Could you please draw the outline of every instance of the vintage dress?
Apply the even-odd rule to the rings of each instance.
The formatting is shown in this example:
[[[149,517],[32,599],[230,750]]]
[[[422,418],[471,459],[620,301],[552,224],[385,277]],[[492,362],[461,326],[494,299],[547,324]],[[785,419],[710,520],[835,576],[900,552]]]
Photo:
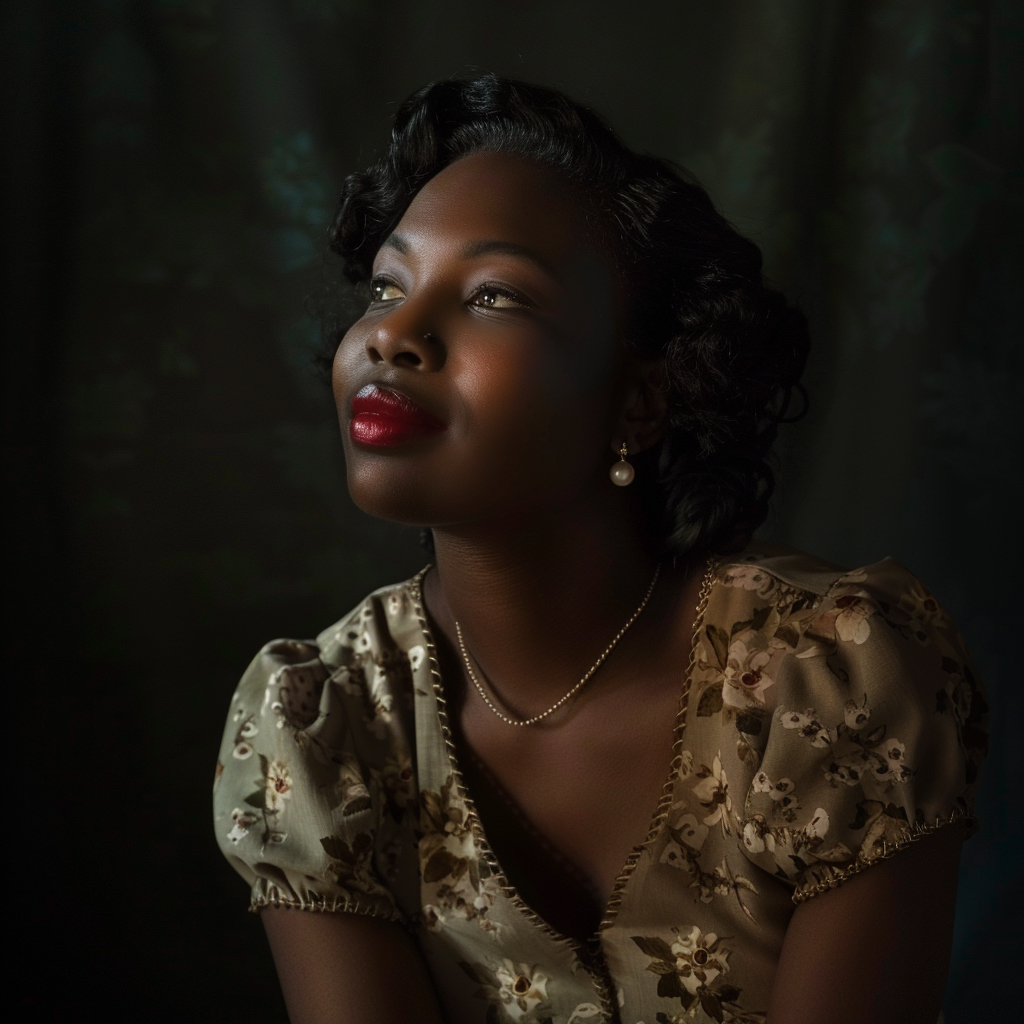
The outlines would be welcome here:
[[[454,1023],[763,1021],[786,926],[797,902],[812,897],[951,821],[973,822],[971,797],[983,752],[985,707],[956,628],[921,584],[893,559],[847,572],[795,551],[755,548],[718,562],[702,621],[696,625],[690,699],[680,708],[672,766],[650,828],[624,865],[597,933],[587,943],[559,935],[521,900],[490,849],[460,773],[418,578],[375,592],[314,642],[275,641],[259,652],[233,697],[215,780],[215,828],[221,848],[251,887],[253,910],[269,905],[369,914],[399,921],[412,930],[423,952],[448,1020]]]

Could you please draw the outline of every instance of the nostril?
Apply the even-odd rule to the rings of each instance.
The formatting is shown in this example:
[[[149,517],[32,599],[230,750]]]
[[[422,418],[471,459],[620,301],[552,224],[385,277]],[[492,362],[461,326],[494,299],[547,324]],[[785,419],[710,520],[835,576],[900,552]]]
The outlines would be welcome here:
[[[422,365],[422,359],[414,353],[406,351],[397,354],[393,360],[395,364],[413,368]]]

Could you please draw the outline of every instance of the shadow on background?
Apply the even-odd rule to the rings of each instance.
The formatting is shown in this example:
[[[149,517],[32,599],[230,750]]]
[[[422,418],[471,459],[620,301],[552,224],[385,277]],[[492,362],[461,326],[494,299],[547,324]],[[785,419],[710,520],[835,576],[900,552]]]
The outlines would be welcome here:
[[[245,888],[218,854],[211,832],[208,791],[227,702],[242,668],[268,638],[313,635],[376,586],[411,575],[425,561],[412,534],[366,519],[348,500],[333,408],[309,364],[321,341],[305,300],[321,288],[320,246],[342,174],[367,163],[384,141],[395,104],[426,81],[475,67],[557,86],[602,111],[633,146],[681,160],[706,183],[728,216],[765,248],[768,272],[810,315],[816,343],[808,375],[813,414],[785,438],[776,510],[764,533],[851,566],[895,555],[928,583],[959,622],[993,696],[993,745],[980,808],[984,829],[965,849],[947,1019],[951,1024],[995,1017],[1009,1007],[1008,958],[1020,946],[1007,904],[1021,889],[1010,847],[1008,730],[1021,717],[1010,614],[1020,488],[1019,162],[1021,16],[1010,3],[969,0],[730,4],[494,3],[459,0],[11,0],[4,8],[8,180],[5,362],[9,684],[17,695],[9,728],[17,737],[7,796],[15,859],[8,878],[25,923],[14,932],[25,960],[10,1000],[16,1018],[248,1022],[286,1019],[258,919],[245,913]]]

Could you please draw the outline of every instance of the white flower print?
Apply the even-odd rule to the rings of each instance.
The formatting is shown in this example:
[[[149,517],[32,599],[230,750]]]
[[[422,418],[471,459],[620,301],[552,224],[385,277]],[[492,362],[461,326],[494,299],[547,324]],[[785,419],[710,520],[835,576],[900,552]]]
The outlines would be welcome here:
[[[232,756],[236,759],[241,760],[245,760],[252,756],[254,749],[247,741],[237,742],[233,749]]]
[[[887,768],[887,780],[894,782],[904,782],[912,773],[905,760],[906,749],[905,744],[894,738],[874,748],[873,752],[883,758]]]
[[[594,1003],[586,1002],[577,1005],[571,1013],[567,1024],[583,1024],[583,1022],[596,1020],[603,1015],[600,1007]],[[643,1024],[643,1022],[637,1022],[637,1024]]]
[[[540,1019],[551,1020],[547,989],[552,977],[536,964],[518,963],[508,959],[497,959],[488,957],[486,962],[460,962],[459,966],[479,987],[475,993],[477,997],[489,1001],[487,1020],[496,1024],[537,1024]],[[576,1008],[585,1014],[585,1003]]]
[[[696,772],[698,780],[693,787],[693,793],[707,812],[703,820],[705,825],[710,826],[720,822],[725,833],[729,833],[729,815],[732,809],[732,804],[728,789],[728,780],[719,755],[716,754],[711,767],[703,766]]]
[[[877,763],[867,750],[857,750],[852,753],[836,759],[827,766],[824,772],[826,780],[833,786],[840,785],[851,787],[859,784],[864,775],[875,770]]]
[[[867,698],[865,694],[860,703],[850,700],[845,701],[844,720],[847,728],[854,731],[859,731],[867,724],[872,714],[866,704]]]
[[[773,813],[780,815],[789,821],[793,821],[800,806],[792,780],[784,778],[772,783],[766,773],[762,771],[753,780],[752,791],[760,793],[767,793],[773,802]]]
[[[233,826],[226,837],[234,844],[236,844],[248,835],[250,827],[258,821],[257,815],[243,810],[239,808],[234,808],[231,814]]]
[[[830,731],[818,720],[816,712],[812,709],[808,709],[803,712],[779,710],[780,721],[784,728],[798,731],[809,740],[812,746],[824,748],[830,746],[834,740]]]
[[[520,1020],[547,999],[547,987],[551,977],[536,966],[531,966],[524,963],[515,963],[508,959],[503,959],[495,969],[494,974],[499,987],[498,997],[504,1005],[505,1012],[514,1020]]]
[[[689,813],[681,816],[675,826],[687,846],[697,851],[701,849],[709,833],[708,826],[698,821],[695,815]]]
[[[692,751],[686,750],[681,753],[679,766],[677,774],[679,779],[684,780],[688,778],[693,774],[694,768],[694,760]]]
[[[764,823],[750,818],[743,824],[742,833],[743,845],[749,853],[756,854],[764,851],[766,847],[765,836],[765,830],[760,826]]]
[[[943,610],[935,598],[918,580],[914,585],[902,594],[899,601],[899,607],[910,620],[910,633],[919,644],[927,645],[931,633],[937,627],[941,627],[947,624],[948,620]]]
[[[818,839],[824,839],[830,827],[830,821],[828,813],[824,808],[818,807],[815,811],[811,819],[804,827],[802,831],[809,840]]]
[[[715,933],[702,934],[698,926],[694,926],[686,936],[680,935],[671,946],[671,950],[675,957],[676,967],[682,985],[690,995],[696,995],[701,989],[705,989],[712,985],[716,978],[728,971],[729,950],[723,949],[712,951],[719,938]]]
[[[386,698],[389,702],[388,706],[390,710],[390,703],[391,697],[387,689],[389,681],[388,674],[385,666],[380,664],[374,664],[370,684],[370,691],[375,700],[383,702]]]
[[[657,978],[656,989],[658,998],[678,998],[681,1012],[675,1014],[659,1011],[656,1018],[663,1024],[689,1024],[697,1019],[723,1022],[728,1019],[738,1019],[733,1011],[739,1011],[746,1019],[745,1024],[753,1024],[753,1018],[740,1009],[736,1002],[742,990],[724,980],[730,969],[729,962],[731,952],[715,932],[702,933],[695,925],[684,935],[673,929],[678,936],[671,946],[660,936],[632,936],[632,941],[652,960],[646,969]]]
[[[794,790],[794,785],[791,780],[787,778],[783,778],[774,783],[769,789],[769,794],[774,801],[781,801],[787,796],[792,795]]]
[[[279,760],[269,762],[266,779],[265,802],[266,810],[274,814],[284,809],[284,801],[291,797],[292,781],[289,770],[283,761]]]
[[[271,703],[271,710],[275,713],[276,719],[275,725],[278,730],[283,730],[288,723],[285,709],[282,701],[278,700]]]
[[[844,641],[862,644],[869,638],[871,630],[869,619],[875,612],[874,605],[862,599],[868,595],[862,593],[862,596],[854,595],[843,596],[837,600],[836,605],[840,610],[835,620],[835,628],[837,636]]]
[[[866,642],[871,634],[871,620],[879,611],[867,591],[859,590],[841,594],[808,622],[802,632],[805,639],[801,643],[802,649],[796,654],[796,658],[812,658],[826,655],[835,650],[840,641],[860,645]]]
[[[780,719],[784,727],[788,729],[795,729],[804,730],[811,721],[813,714],[812,709],[804,713],[794,711],[782,713],[780,713]]]
[[[421,874],[429,904],[424,907],[423,918],[428,928],[442,928],[449,918],[474,921],[482,930],[496,934],[499,927],[488,919],[487,912],[500,894],[494,876],[480,870],[478,855],[468,819],[468,810],[450,774],[439,792],[426,789],[419,792],[424,834],[419,846]]]
[[[685,870],[689,870],[689,860],[685,855],[682,846],[673,840],[669,840],[666,844],[659,859],[659,863]]]
[[[747,564],[731,566],[725,570],[721,578],[724,585],[728,587],[735,587],[756,593],[762,597],[770,597],[778,588],[778,579],[759,566]]]
[[[743,708],[753,704],[764,705],[766,691],[775,681],[769,670],[773,655],[769,639],[760,631],[746,630],[732,638],[728,651],[724,676],[725,682],[722,698],[725,705]]]
[[[409,649],[408,654],[409,661],[412,671],[417,672],[423,663],[426,656],[426,652],[423,645],[415,645]]]

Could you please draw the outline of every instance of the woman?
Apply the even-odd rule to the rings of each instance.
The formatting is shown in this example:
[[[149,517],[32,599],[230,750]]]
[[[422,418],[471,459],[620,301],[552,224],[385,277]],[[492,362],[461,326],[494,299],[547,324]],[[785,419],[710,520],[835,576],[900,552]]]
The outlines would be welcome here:
[[[386,157],[346,183],[330,242],[367,304],[337,345],[333,379],[353,500],[370,515],[429,528],[435,560],[413,580],[377,591],[314,642],[276,641],[260,652],[234,696],[215,786],[217,836],[262,913],[293,1022],[439,1021],[461,1022],[708,1021],[936,1021],[948,965],[957,865],[981,754],[983,705],[956,630],[917,580],[891,559],[848,572],[799,552],[751,544],[773,485],[766,459],[807,357],[805,321],[762,282],[760,251],[723,221],[702,189],[665,162],[629,152],[594,114],[547,89],[487,76],[426,86],[400,108]]]

